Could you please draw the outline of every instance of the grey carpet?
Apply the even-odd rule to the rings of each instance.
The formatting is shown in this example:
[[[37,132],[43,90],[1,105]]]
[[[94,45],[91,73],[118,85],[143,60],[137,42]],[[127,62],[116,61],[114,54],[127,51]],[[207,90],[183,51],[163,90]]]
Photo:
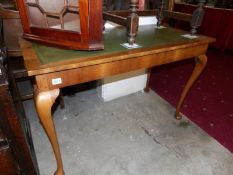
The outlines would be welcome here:
[[[174,120],[174,113],[175,109],[153,92],[147,93],[138,93],[105,103],[99,99],[95,90],[91,90],[78,93],[73,96],[65,96],[65,109],[56,108],[53,114],[61,149],[66,175],[220,175],[229,175],[233,174],[233,155],[221,145],[185,117],[180,121]],[[30,119],[32,133],[41,175],[51,175],[55,170],[55,162],[49,142],[40,124],[36,115],[34,105],[32,101],[26,101],[25,106],[27,115]]]

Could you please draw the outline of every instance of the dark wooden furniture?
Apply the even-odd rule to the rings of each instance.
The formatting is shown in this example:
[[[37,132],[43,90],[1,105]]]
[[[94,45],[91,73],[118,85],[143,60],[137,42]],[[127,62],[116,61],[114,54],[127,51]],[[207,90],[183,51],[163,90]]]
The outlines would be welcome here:
[[[128,5],[129,3],[129,10],[123,12],[123,11],[109,11],[109,8],[107,3],[104,3],[104,6],[107,5],[104,8],[105,11],[103,13],[103,18],[105,21],[108,20],[116,23],[126,27],[127,29],[127,33],[125,34],[129,37],[127,37],[127,42],[131,45],[133,45],[135,42],[137,32],[139,21],[138,13],[137,12],[138,0],[129,0]],[[114,10],[114,8],[112,9]]]
[[[190,32],[193,36],[196,33],[196,29],[201,26],[203,15],[203,8],[202,8],[204,0],[201,0],[199,5],[197,9],[194,11],[193,15],[191,15],[187,13],[176,12],[172,9],[174,9],[174,0],[168,0],[166,4],[164,0],[160,0],[159,6],[157,9],[149,10],[141,10],[143,11],[138,10],[137,5],[138,7],[139,0],[129,0],[130,8],[129,10],[111,11],[108,10],[107,5],[106,3],[103,4],[107,7],[104,7],[105,11],[103,13],[103,18],[106,22],[108,20],[116,23],[126,27],[127,31],[126,35],[128,36],[127,42],[131,45],[133,45],[136,41],[137,32],[139,20],[139,16],[156,16],[158,20],[157,26],[159,27],[164,21],[164,19],[173,19],[178,20],[185,21],[190,23],[190,28],[191,28]]]
[[[19,46],[19,42],[18,41],[22,36],[23,35],[19,12],[15,9],[15,5],[13,1],[10,2],[12,3],[7,3],[7,6],[3,5],[4,6],[0,5],[0,19],[2,22],[2,30],[1,37],[0,42],[1,40],[2,46],[0,47],[5,47],[6,49],[6,57],[7,57],[6,61],[8,78],[9,78],[9,86],[13,100],[16,103],[33,98],[33,89],[30,85],[27,87],[27,91],[23,93],[21,93],[18,87],[19,82],[27,81],[31,82],[30,77],[28,77],[27,72],[24,66],[21,50]],[[65,107],[64,106],[63,96],[61,94],[60,99],[61,108]],[[23,110],[22,108],[21,111]]]
[[[206,6],[214,7],[219,8],[232,9],[233,7],[233,0],[207,0],[206,2]],[[198,1],[200,0],[185,0],[184,3],[189,4],[198,4]]]
[[[129,1],[131,0],[103,0],[103,5],[105,6],[105,10],[111,11],[120,10],[128,10],[129,8]]]
[[[181,95],[176,111],[176,118],[181,118],[179,113],[181,105],[189,90],[204,68],[207,62],[207,58],[205,54],[208,47],[209,43],[214,42],[213,38],[203,36],[199,36],[195,39],[189,39],[182,36],[185,32],[170,28],[166,28],[158,30],[153,27],[155,26],[143,26],[138,29],[137,43],[143,47],[135,49],[127,49],[120,45],[125,42],[126,36],[125,37],[126,29],[121,27],[109,30],[104,34],[104,39],[105,49],[101,51],[84,52],[82,51],[70,51],[48,47],[23,40],[21,42],[21,46],[28,75],[35,79],[35,102],[39,118],[47,134],[53,148],[57,163],[56,175],[63,175],[64,171],[58,142],[56,132],[51,113],[51,108],[59,94],[60,88],[94,80],[97,80],[109,76],[136,70],[139,69],[146,69],[156,65],[160,65],[195,57],[196,63],[194,70]]]
[[[129,0],[130,8],[131,6],[130,11],[123,10],[117,11],[109,11],[108,8],[103,8],[106,9],[103,15],[104,20],[109,20],[126,27],[127,29],[128,42],[131,46],[132,45],[136,42],[137,31],[138,27],[138,20],[140,16],[156,16],[158,20],[157,27],[161,27],[161,25],[163,25],[168,26],[173,24],[177,21],[187,22],[190,26],[190,35],[194,35],[202,23],[203,15],[204,11],[203,10],[203,2],[205,1],[201,0],[199,5],[196,9],[193,14],[185,13],[178,12],[174,11],[174,0],[167,0],[165,3],[165,0],[151,1],[152,4],[148,1],[145,4],[152,5],[152,9],[153,10],[137,10],[137,5],[139,2],[139,0]],[[147,72],[148,76],[147,85],[144,90],[147,92],[149,91],[149,87],[150,75],[151,69],[148,69]],[[154,7],[158,7],[155,9],[153,9]]]
[[[44,43],[50,45],[62,47],[70,49],[83,50],[94,50],[103,49],[102,38],[102,0],[62,0],[52,1],[42,0],[38,1],[34,0],[17,0],[18,7],[20,14],[23,27],[24,34],[24,38]]]
[[[24,67],[22,55],[18,42],[19,38],[23,37],[22,36],[22,25],[21,25],[19,13],[15,8],[13,1],[10,3],[8,3],[8,6],[0,5],[0,18],[2,21],[2,28],[3,30],[1,34],[1,40],[3,44],[4,48],[5,46],[7,51],[7,56],[6,63],[8,67],[8,69],[7,70],[10,84],[10,88],[12,95],[13,99],[15,102],[23,100],[31,99],[33,97],[33,93],[29,91],[28,92],[27,94],[20,94],[17,84],[18,81],[22,81],[29,80],[27,73]]]
[[[0,4],[0,18],[2,21],[2,28],[3,32],[1,35],[3,36],[1,36],[7,49],[7,53],[8,57],[17,57],[21,56],[21,51],[18,42],[18,40],[21,36],[22,38],[22,28],[20,20],[19,12],[16,10],[12,0],[12,3],[8,3],[7,6]]]
[[[216,38],[216,42],[211,44],[211,47],[221,50],[229,50],[233,51],[233,34],[232,36],[233,30],[233,9],[227,9],[219,8],[207,7],[208,6],[204,7],[205,13],[205,14],[202,25],[198,31],[198,33]],[[186,4],[182,3],[176,3],[175,6],[175,10],[177,11],[191,14],[197,6],[195,5]],[[178,26],[183,28],[187,28],[186,24],[180,23],[179,22]]]
[[[17,164],[14,160],[14,158],[11,149],[10,150],[9,145],[5,136],[0,129],[0,163],[1,173],[4,173],[6,175],[17,175],[19,174],[19,170]]]
[[[15,107],[9,90],[8,83],[5,70],[1,62],[0,63],[0,109],[1,113],[0,118],[0,170],[2,175],[15,175],[20,174],[31,175],[35,175],[39,174],[33,145],[31,140],[30,129],[28,121],[23,111],[18,111],[18,106],[23,104],[18,102]]]

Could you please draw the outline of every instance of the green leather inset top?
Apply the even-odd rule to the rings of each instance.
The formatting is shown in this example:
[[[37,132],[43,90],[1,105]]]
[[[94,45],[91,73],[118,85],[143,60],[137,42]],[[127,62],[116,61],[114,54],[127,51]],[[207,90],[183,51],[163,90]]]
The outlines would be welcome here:
[[[104,50],[94,51],[83,51],[67,50],[51,47],[46,46],[41,44],[33,43],[33,48],[35,49],[36,53],[39,58],[41,63],[44,64],[71,59],[78,59],[91,56],[107,54],[116,52],[125,51],[129,50],[121,45],[127,41],[126,33],[126,29],[122,27],[117,27],[119,28],[107,29],[104,33]],[[171,28],[157,29],[153,26],[149,25],[150,26],[140,26],[137,34],[136,41],[137,44],[143,47],[147,47],[163,45],[168,44],[173,44],[186,41],[190,41],[190,39],[185,38],[181,36],[184,32],[177,30]]]

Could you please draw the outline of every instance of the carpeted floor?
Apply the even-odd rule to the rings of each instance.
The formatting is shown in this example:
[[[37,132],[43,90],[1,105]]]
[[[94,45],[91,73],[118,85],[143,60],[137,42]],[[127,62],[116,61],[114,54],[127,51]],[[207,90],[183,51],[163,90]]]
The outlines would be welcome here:
[[[181,112],[185,114],[190,119],[233,153],[233,54],[221,52],[213,49],[210,49],[207,54],[208,58],[207,66],[203,73],[193,87],[187,97],[182,108]],[[194,66],[194,62],[190,60],[163,66],[155,67],[152,72],[150,87],[171,104],[174,106],[178,103],[179,96],[187,80],[191,73]]]
[[[175,120],[173,116],[174,108],[152,91],[148,93],[137,93],[130,95],[108,102],[103,102],[98,96],[96,89],[76,93],[71,96],[64,96],[65,108],[60,110],[60,107],[54,108],[53,119],[55,124],[62,155],[65,173],[67,175],[228,175],[233,174],[233,155],[215,140],[194,124],[185,117],[179,121]],[[33,101],[29,100],[24,102],[24,106],[31,125],[33,141],[41,175],[52,175],[56,168],[55,161],[52,150],[47,137],[37,117]]]

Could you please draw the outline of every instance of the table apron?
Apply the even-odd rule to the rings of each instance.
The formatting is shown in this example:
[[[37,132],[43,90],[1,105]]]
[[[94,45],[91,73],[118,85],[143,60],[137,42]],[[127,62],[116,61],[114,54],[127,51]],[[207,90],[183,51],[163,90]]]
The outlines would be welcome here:
[[[39,75],[35,76],[36,82],[37,87],[39,91],[44,91],[61,88],[90,81],[101,79],[105,77],[115,75],[132,71],[140,69],[146,69],[151,67],[165,64],[183,60],[188,59],[202,55],[206,53],[209,44],[201,44],[203,45],[198,45],[194,47],[188,47],[179,49],[171,50],[164,52],[141,56],[127,59],[118,61],[109,62],[101,64],[98,64],[90,66],[82,67],[71,69],[55,72],[44,74]]]

